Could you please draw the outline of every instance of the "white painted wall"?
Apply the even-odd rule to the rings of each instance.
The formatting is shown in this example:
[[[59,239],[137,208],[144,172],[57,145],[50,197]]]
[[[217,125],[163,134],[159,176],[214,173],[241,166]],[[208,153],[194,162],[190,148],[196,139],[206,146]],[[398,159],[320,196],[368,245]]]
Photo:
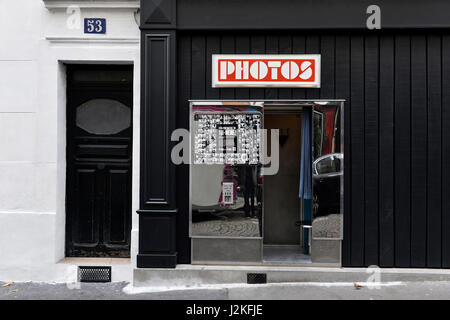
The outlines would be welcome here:
[[[66,137],[65,114],[66,105],[65,80],[65,63],[123,63],[134,64],[134,74],[133,183],[132,263],[129,270],[134,266],[137,252],[138,219],[136,212],[138,208],[139,164],[139,92],[140,88],[139,31],[135,14],[138,5],[132,1],[78,1],[0,0],[0,123],[0,280],[31,281],[62,281],[73,274],[73,265],[58,263],[64,258],[65,238],[65,153]],[[107,35],[83,35],[83,17],[107,18]],[[69,17],[66,11],[67,5],[80,5],[80,29],[69,29],[66,22]],[[106,3],[110,8],[103,8]]]

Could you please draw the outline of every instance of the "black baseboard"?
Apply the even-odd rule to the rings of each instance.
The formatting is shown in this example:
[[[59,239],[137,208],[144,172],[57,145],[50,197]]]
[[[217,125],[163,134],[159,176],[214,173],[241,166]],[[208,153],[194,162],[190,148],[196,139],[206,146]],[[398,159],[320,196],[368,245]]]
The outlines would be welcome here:
[[[177,263],[177,253],[171,254],[137,254],[137,267],[140,268],[175,268]]]

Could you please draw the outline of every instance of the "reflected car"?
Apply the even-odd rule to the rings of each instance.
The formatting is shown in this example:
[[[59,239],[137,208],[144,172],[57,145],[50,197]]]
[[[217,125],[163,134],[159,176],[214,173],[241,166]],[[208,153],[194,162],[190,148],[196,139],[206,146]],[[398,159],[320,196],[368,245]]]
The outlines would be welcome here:
[[[313,217],[325,216],[331,214],[340,214],[340,200],[341,178],[343,174],[343,153],[331,153],[317,158],[313,163],[312,173],[313,185]]]

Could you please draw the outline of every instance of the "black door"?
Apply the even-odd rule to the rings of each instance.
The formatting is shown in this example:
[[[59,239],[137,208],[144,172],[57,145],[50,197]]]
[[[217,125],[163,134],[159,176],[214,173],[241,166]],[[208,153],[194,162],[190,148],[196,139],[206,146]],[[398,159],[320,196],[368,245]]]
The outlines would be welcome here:
[[[78,256],[97,257],[106,256],[129,257],[131,225],[131,193],[132,139],[132,83],[133,75],[132,66],[111,66],[69,65],[67,69],[67,140],[66,225],[66,256]]]

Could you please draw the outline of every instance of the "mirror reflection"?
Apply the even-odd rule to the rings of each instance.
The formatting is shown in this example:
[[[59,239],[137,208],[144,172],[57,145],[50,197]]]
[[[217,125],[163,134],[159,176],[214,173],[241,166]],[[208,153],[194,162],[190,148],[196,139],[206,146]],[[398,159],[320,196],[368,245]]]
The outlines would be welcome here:
[[[192,236],[244,237],[258,237],[262,234],[260,229],[262,216],[262,180],[260,175],[261,167],[257,165],[192,165],[192,180],[194,184],[192,190]]]
[[[191,236],[232,237],[261,237],[262,215],[262,185],[261,168],[259,156],[262,116],[261,107],[252,105],[193,105],[191,111],[191,140],[193,145],[191,171]]]
[[[340,107],[337,105],[315,105],[313,115],[313,155],[314,155],[312,167],[313,190],[312,213],[313,211],[312,234],[313,238],[340,238],[342,229],[341,200],[341,181],[343,177],[343,154],[341,150],[340,132],[341,130]]]

